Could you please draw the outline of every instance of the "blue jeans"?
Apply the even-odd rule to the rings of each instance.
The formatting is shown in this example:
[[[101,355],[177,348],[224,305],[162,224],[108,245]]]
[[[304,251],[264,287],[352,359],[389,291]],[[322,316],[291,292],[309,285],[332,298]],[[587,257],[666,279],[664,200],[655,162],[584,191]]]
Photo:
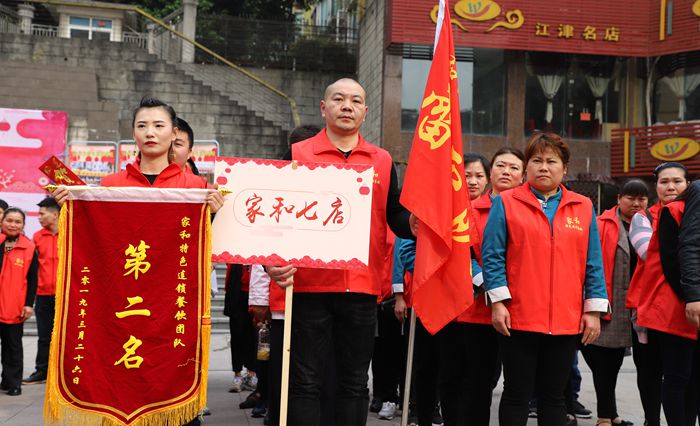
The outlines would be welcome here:
[[[293,304],[288,425],[293,426],[320,426],[320,408],[321,390],[327,360],[333,356],[336,363],[336,378],[335,425],[340,426],[365,426],[368,413],[368,371],[373,354],[374,338],[377,316],[377,296],[355,293],[295,293]]]

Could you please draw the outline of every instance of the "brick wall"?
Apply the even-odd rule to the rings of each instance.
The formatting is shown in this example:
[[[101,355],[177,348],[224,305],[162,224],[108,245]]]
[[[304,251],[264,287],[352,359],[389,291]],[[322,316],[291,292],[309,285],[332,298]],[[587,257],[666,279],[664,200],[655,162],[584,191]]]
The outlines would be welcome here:
[[[369,112],[361,131],[364,137],[375,144],[383,146],[382,117],[383,113],[384,49],[384,32],[385,0],[367,0],[365,13],[360,22],[359,65],[358,79],[367,92],[367,101]]]

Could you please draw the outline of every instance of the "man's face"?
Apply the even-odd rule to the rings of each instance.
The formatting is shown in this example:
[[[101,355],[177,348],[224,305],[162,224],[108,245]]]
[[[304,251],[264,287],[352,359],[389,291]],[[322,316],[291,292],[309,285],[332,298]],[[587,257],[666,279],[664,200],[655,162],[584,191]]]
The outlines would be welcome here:
[[[339,134],[350,134],[357,133],[365,119],[368,108],[365,102],[365,91],[359,84],[351,80],[340,80],[330,86],[326,94],[325,99],[321,101],[321,111],[322,115],[325,119],[328,129]]]
[[[180,166],[180,167],[184,168],[187,161],[191,153],[188,136],[186,132],[178,130],[176,138],[172,146],[174,154],[174,162]]]
[[[41,226],[45,228],[49,229],[58,222],[58,214],[56,211],[49,209],[45,207],[40,207],[39,211],[39,215],[38,219]]]

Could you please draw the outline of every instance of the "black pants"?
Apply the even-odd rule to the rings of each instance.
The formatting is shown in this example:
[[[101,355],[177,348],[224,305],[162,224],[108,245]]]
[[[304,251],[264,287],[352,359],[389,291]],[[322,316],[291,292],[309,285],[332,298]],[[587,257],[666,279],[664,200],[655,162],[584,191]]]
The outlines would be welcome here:
[[[255,371],[256,349],[256,329],[253,324],[252,319],[248,313],[248,293],[234,287],[229,289],[226,296],[227,311],[229,314],[229,323],[231,339],[231,347],[232,370],[235,372],[240,372],[244,366],[250,370]]]
[[[17,324],[10,324],[0,323],[0,344],[1,348],[2,378],[1,383],[3,387],[10,388],[21,387],[23,368],[23,348],[22,344],[23,330],[23,323]]]
[[[336,363],[336,384],[335,423],[339,426],[364,426],[367,420],[368,408],[368,372],[373,352],[376,321],[376,296],[354,293],[295,293],[292,332],[288,426],[309,426],[320,425],[321,419],[320,396],[328,358],[334,358]]]
[[[597,407],[597,416],[600,418],[614,419],[618,416],[615,391],[619,372],[624,358],[625,348],[609,348],[592,345],[582,347],[581,351],[586,362],[589,366],[592,372],[593,380],[596,393]]]
[[[402,371],[405,365],[402,361],[405,357],[404,350],[404,336],[402,336],[401,324],[394,315],[393,306],[379,304],[377,308],[377,335],[374,340],[374,353],[372,361],[373,391],[374,397],[380,399],[384,402],[400,403],[398,390],[401,384]]]
[[[579,343],[580,335],[551,336],[545,334],[512,330],[510,338],[499,334],[499,341],[503,360],[504,388],[499,408],[499,421],[501,426],[525,426],[528,418],[528,403],[535,390],[538,400],[538,424],[542,426],[562,426],[566,423],[565,391],[570,375],[572,363]]]
[[[45,374],[47,374],[50,345],[54,321],[55,307],[55,296],[47,296],[37,295],[35,303],[35,311],[38,335],[38,344],[36,360],[36,371]]]
[[[493,383],[494,378],[499,371],[500,362],[497,332],[492,325],[451,322],[437,334],[440,358],[440,399],[445,426],[489,425]]]
[[[663,370],[662,399],[664,411],[668,426],[679,426],[694,425],[698,412],[695,402],[695,393],[696,383],[691,384],[696,343],[695,341],[656,330],[649,330],[650,337],[658,341],[661,354]]]
[[[432,426],[432,420],[436,404],[438,400],[438,379],[441,369],[439,361],[440,360],[437,337],[430,334],[421,323],[420,319],[417,318],[415,332],[414,353],[414,357],[412,377],[412,389],[415,393],[416,412],[418,419],[419,426]]]
[[[663,375],[660,350],[657,342],[650,334],[648,343],[644,344],[639,342],[636,332],[633,330],[632,334],[633,338],[633,359],[637,372],[637,384],[646,422],[648,426],[660,426],[661,398],[662,375]]]

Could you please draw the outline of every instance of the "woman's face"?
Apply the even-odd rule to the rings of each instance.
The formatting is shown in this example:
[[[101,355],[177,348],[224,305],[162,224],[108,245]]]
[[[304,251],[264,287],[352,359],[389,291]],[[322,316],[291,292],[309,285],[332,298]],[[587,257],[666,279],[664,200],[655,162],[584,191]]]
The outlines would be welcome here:
[[[9,213],[5,214],[2,220],[1,225],[1,231],[9,238],[14,238],[21,234],[24,228],[24,219],[22,215],[18,212],[14,211],[10,211]]]
[[[671,202],[682,192],[688,187],[688,182],[683,169],[675,167],[671,167],[663,170],[658,173],[656,187],[658,198],[663,206]]]
[[[154,158],[158,158],[162,156],[167,156],[170,148],[175,139],[176,135],[171,118],[167,111],[162,107],[153,107],[149,108],[142,108],[136,115],[133,133],[134,140],[143,157]]]
[[[648,197],[643,195],[639,196],[635,195],[618,195],[618,207],[623,220],[630,223],[632,217],[639,211],[646,209],[648,204]]]
[[[548,195],[556,191],[562,181],[567,169],[559,155],[553,149],[548,148],[543,151],[535,154],[530,158],[527,164],[527,179],[529,184],[536,190],[542,194]]]
[[[498,194],[503,191],[513,188],[522,184],[524,168],[523,162],[513,154],[508,153],[500,155],[494,159],[493,166],[491,170],[491,182],[494,194]]]
[[[467,188],[469,192],[470,200],[473,200],[482,195],[488,182],[487,176],[481,161],[475,161],[465,165],[465,172],[467,184]]]

